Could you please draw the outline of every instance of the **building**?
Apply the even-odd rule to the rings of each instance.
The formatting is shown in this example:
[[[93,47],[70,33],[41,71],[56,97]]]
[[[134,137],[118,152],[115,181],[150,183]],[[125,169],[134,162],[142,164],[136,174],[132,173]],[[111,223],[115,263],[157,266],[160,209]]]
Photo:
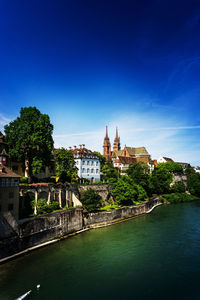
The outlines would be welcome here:
[[[74,149],[69,149],[72,151],[76,164],[77,169],[78,167],[78,175],[80,179],[88,179],[92,183],[100,181],[100,161],[98,156],[90,150],[86,149],[84,143],[83,145],[79,145],[79,149],[75,146],[74,145]]]
[[[114,141],[113,147],[113,151],[111,151],[111,146],[110,141],[108,135],[108,130],[106,125],[106,134],[104,139],[103,148],[103,155],[108,161],[112,161],[114,166],[119,168],[122,171],[128,168],[129,165],[134,163],[137,162],[143,162],[147,164],[151,163],[151,158],[145,147],[140,147],[136,148],[132,147],[128,147],[125,145],[124,149],[121,149],[119,133],[118,135],[118,130],[116,127],[116,135]]]
[[[169,162],[173,162],[173,160],[171,158],[165,157],[160,156],[157,160],[157,163],[162,163]]]
[[[17,220],[19,217],[19,180],[20,176],[9,169],[5,166],[1,164],[0,167],[0,214],[3,214],[7,212],[10,211]]]

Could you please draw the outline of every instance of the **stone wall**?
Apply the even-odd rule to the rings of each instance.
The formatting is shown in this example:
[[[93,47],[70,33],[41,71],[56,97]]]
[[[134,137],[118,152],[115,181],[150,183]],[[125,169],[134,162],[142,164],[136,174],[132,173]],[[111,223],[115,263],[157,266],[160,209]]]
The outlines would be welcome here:
[[[151,210],[154,206],[161,204],[159,197],[156,197],[150,201],[143,204],[132,206],[125,207],[109,211],[103,211],[95,213],[88,213],[90,214],[85,213],[83,218],[84,222],[84,226],[89,228],[96,227],[96,225],[107,225],[115,222],[118,221],[132,217],[144,214]]]
[[[20,220],[18,224],[18,233],[17,235],[12,232],[11,231],[10,235],[5,237],[0,240],[0,259],[9,256],[26,249],[40,244],[48,241],[80,230],[83,228],[82,209],[80,208],[74,208],[76,209],[71,209],[53,213],[35,217],[26,219]],[[1,220],[0,225],[5,226],[5,221]]]
[[[79,191],[80,193],[88,189],[92,189],[100,195],[104,201],[107,201],[111,195],[110,192],[113,187],[111,184],[96,184],[98,185],[92,184],[88,185],[82,185],[79,187]]]
[[[13,222],[11,217],[7,217],[7,220],[1,216],[0,220],[0,230],[3,230],[6,234],[0,236],[0,263],[2,258],[8,257],[12,255],[35,246],[40,245],[54,239],[58,239],[61,237],[84,229],[107,225],[125,219],[143,214],[148,212],[155,206],[161,204],[159,197],[155,198],[150,201],[140,205],[125,207],[110,211],[103,211],[95,213],[83,213],[83,208],[74,208],[60,211],[49,214],[34,217],[21,220],[18,221],[18,228],[12,224]],[[12,228],[13,225],[16,228]]]

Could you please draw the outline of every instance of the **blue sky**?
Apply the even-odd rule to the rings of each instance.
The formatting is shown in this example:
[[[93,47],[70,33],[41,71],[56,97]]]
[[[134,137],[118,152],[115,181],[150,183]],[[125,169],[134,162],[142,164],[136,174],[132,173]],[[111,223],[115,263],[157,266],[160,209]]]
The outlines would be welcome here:
[[[146,0],[134,1],[107,1],[45,0],[41,1],[35,0],[0,0],[0,7],[0,115],[0,130],[4,125],[18,116],[20,108],[26,106],[35,106],[49,115],[54,126],[55,147],[62,146],[66,147],[84,143],[89,149],[101,151],[106,125],[109,125],[109,134],[113,143],[115,127],[118,126],[122,144],[134,147],[145,146],[154,159],[161,155],[168,156],[177,161],[185,161],[195,165],[200,165],[200,84],[200,2],[191,0],[155,1]]]

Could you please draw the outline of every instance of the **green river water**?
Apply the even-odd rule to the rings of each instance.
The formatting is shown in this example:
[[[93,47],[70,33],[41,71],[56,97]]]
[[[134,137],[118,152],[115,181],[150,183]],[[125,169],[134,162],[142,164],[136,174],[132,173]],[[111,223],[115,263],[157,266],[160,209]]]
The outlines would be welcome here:
[[[150,214],[143,216],[115,225],[89,231],[41,249],[0,266],[0,300],[9,299],[15,299],[29,290],[33,292],[25,299],[127,299],[200,299],[200,202],[160,206]],[[37,284],[41,285],[39,290],[35,289]]]

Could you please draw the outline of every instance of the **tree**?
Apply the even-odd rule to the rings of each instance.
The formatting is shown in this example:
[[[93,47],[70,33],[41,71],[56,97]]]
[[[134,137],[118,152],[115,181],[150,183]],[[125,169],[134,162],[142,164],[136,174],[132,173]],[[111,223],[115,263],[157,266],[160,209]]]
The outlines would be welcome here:
[[[149,172],[149,168],[148,165],[142,162],[137,162],[135,163],[129,166],[129,167],[126,172],[130,178],[135,182],[133,183],[140,185],[145,189],[147,189],[148,185]]]
[[[174,162],[168,162],[164,163],[158,163],[156,167],[157,169],[161,169],[168,172],[173,173],[183,174],[183,170],[182,166],[178,163]]]
[[[55,151],[55,155],[56,171],[56,176],[59,177],[59,181],[63,182],[70,182],[77,177],[77,170],[76,163],[73,156],[72,152],[64,149],[65,148],[61,148],[61,149]]]
[[[175,193],[184,193],[186,191],[186,187],[184,183],[182,182],[184,181],[179,181],[175,183],[174,183],[171,188],[172,192]]]
[[[94,154],[98,156],[100,161],[100,165],[102,169],[103,168],[107,161],[106,159],[100,152],[94,151]]]
[[[119,179],[115,187],[111,192],[111,194],[118,205],[122,205],[123,206],[137,204],[138,202],[142,202],[148,199],[146,192],[142,187],[134,183],[133,180],[126,176],[123,176],[125,177]]]
[[[50,166],[51,154],[53,147],[53,140],[52,136],[53,126],[50,122],[49,116],[47,114],[43,114],[35,107],[25,107],[20,109],[20,117],[13,121],[4,127],[5,133],[5,138],[8,145],[8,152],[9,158],[18,161],[23,161],[26,167],[27,172],[29,177],[31,177],[35,174],[39,173],[45,166]]]
[[[191,174],[187,176],[187,187],[189,191],[192,195],[195,195],[200,197],[200,174],[198,173],[194,173],[192,174],[191,172]]]
[[[102,206],[102,199],[100,195],[96,193],[92,188],[88,189],[82,193],[80,200],[85,208],[90,212],[95,211]]]
[[[101,170],[101,171],[103,174],[103,179],[107,181],[108,180],[111,178],[113,178],[117,179],[119,176],[119,172],[118,168],[114,167],[112,163],[107,161],[104,166]]]
[[[173,175],[168,171],[167,170],[162,168],[156,167],[150,175],[149,180],[149,189],[151,194],[160,194],[169,193],[170,189],[170,183],[171,183],[173,179]]]

